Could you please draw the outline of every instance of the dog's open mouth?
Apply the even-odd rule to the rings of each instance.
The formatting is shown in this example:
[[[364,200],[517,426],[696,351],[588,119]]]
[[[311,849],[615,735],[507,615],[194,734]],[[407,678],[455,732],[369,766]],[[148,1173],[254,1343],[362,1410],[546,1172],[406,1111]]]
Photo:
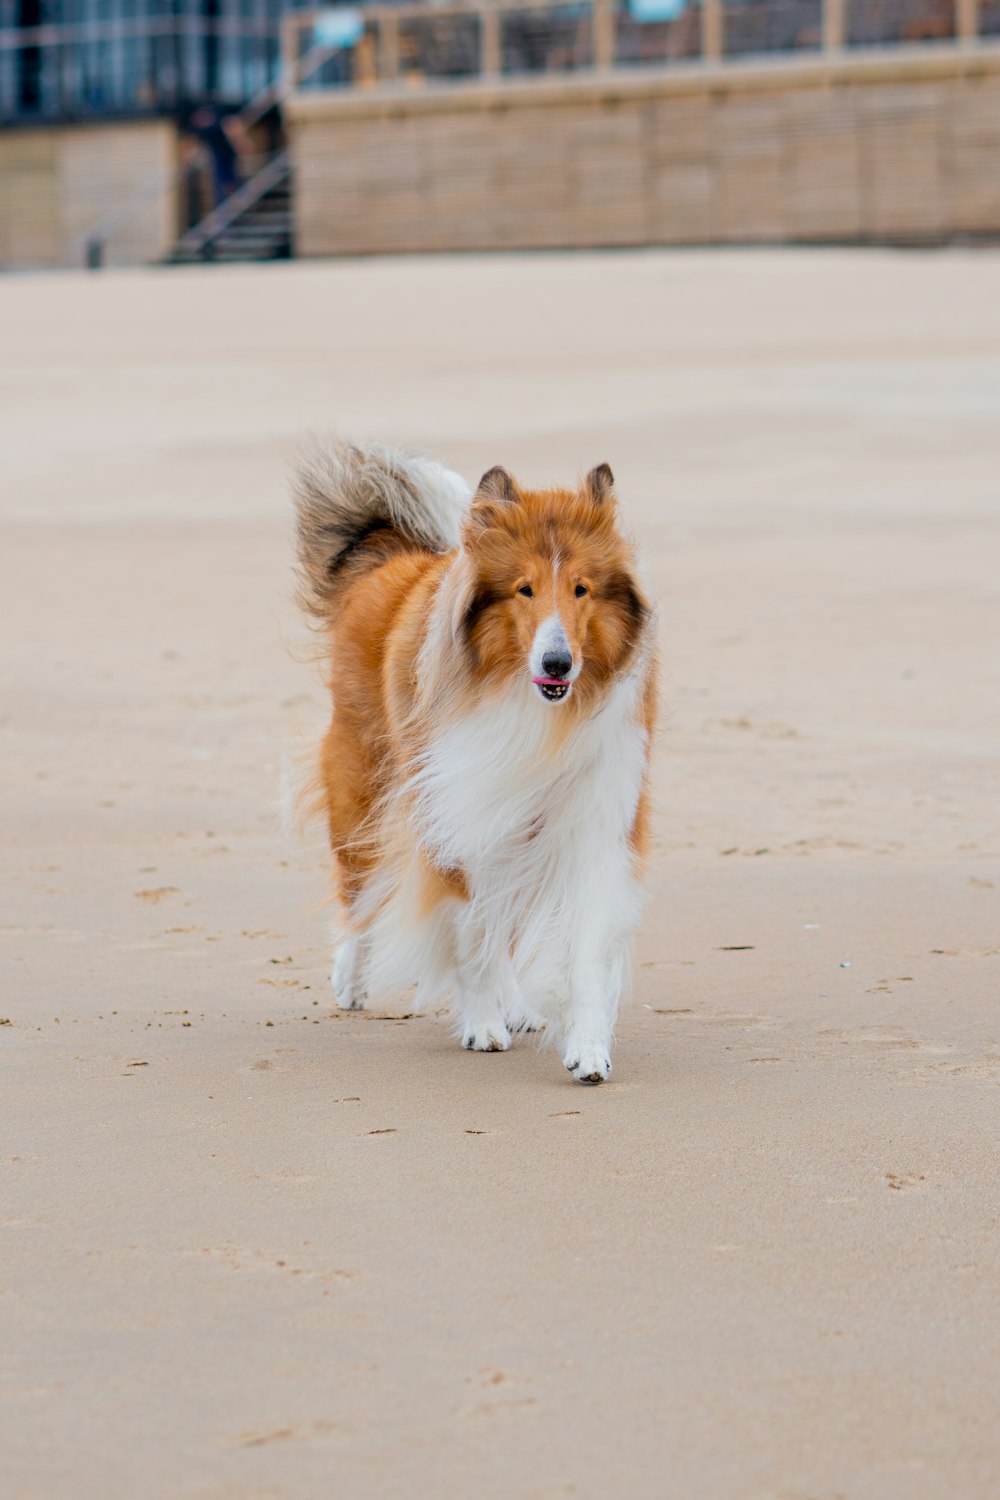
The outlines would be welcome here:
[[[547,701],[556,702],[566,697],[570,690],[572,684],[567,681],[559,679],[540,677],[534,677],[532,680],[541,694]]]

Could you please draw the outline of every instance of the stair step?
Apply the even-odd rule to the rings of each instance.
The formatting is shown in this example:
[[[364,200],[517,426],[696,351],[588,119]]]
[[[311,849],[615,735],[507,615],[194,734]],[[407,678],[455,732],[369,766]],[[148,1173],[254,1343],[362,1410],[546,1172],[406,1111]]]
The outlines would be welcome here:
[[[244,253],[228,253],[220,251],[214,258],[217,263],[232,264],[287,259],[291,258],[291,249],[287,247],[279,247],[257,255],[251,255]]]
[[[251,260],[277,258],[290,255],[291,246],[288,241],[269,243],[257,246],[218,246],[212,259]]]
[[[271,241],[291,237],[291,225],[281,226],[273,229],[264,225],[249,225],[232,226],[221,234],[217,239],[229,241],[251,241],[266,240]]]
[[[256,209],[240,215],[233,223],[238,224],[249,222],[263,222],[268,224],[277,223],[286,223],[291,221],[293,215],[288,211],[283,209],[270,212],[261,212]]]
[[[232,244],[273,243],[290,237],[289,232],[271,233],[265,231],[247,228],[238,230],[234,229],[225,232],[217,238],[216,243],[227,243]]]
[[[168,263],[179,265],[200,265],[208,263],[248,263],[291,258],[291,246],[286,243],[281,245],[263,247],[258,251],[252,252],[244,249],[228,251],[221,247],[217,248],[216,253],[207,261],[202,257],[191,253],[168,256]]]
[[[288,229],[277,232],[271,232],[259,227],[243,226],[239,228],[234,227],[218,236],[217,243],[252,243],[265,242],[269,243],[289,238],[291,233]]]

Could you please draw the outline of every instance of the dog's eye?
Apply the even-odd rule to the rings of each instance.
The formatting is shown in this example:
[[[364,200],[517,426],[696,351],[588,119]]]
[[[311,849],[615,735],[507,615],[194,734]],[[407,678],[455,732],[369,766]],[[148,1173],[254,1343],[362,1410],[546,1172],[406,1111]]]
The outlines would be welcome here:
[[[524,584],[518,588],[517,592],[521,595],[529,598],[533,597],[533,590],[530,584]]]
[[[589,591],[585,585],[578,583],[576,586],[574,591],[577,598],[585,596]]]

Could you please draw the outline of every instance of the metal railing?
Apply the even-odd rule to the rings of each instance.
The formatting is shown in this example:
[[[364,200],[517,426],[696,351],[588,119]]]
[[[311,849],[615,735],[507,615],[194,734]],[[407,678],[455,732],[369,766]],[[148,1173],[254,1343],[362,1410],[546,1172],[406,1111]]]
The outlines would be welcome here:
[[[369,5],[356,12],[356,34],[340,43],[327,68],[314,72],[311,88],[407,87],[589,69],[653,66],[698,59],[713,63],[751,54],[834,51],[848,48],[928,42],[969,43],[1000,32],[1000,0],[625,0],[451,0],[444,4]],[[331,11],[303,10],[288,14],[282,24],[282,47],[286,71],[328,26]]]
[[[189,101],[234,105],[251,96],[275,103],[292,67],[322,51],[324,59],[311,78],[314,87],[366,87],[383,84],[457,81],[591,68],[652,66],[699,59],[717,61],[732,56],[940,41],[968,42],[1000,34],[1000,0],[463,0],[286,11],[280,19],[259,0],[250,0],[246,10],[209,18],[202,14],[144,15],[0,29],[0,121],[79,119],[174,109]]]
[[[693,56],[691,37],[699,28],[700,0],[678,1],[679,20],[655,18],[610,0],[502,0],[496,4],[439,4],[431,2],[289,11],[280,20],[186,15],[126,17],[0,29],[0,120],[18,118],[12,62],[32,53],[39,97],[30,115],[53,119],[170,108],[184,102],[235,103],[256,88],[251,103],[262,101],[258,115],[282,97],[284,82],[307,57],[330,65],[321,85],[415,76],[461,77],[570,69],[589,65],[655,61],[659,55]],[[230,50],[218,53],[209,76],[204,44]],[[343,40],[354,19],[356,38]],[[331,25],[341,38],[324,41]],[[811,0],[784,0],[788,5],[809,4]]]

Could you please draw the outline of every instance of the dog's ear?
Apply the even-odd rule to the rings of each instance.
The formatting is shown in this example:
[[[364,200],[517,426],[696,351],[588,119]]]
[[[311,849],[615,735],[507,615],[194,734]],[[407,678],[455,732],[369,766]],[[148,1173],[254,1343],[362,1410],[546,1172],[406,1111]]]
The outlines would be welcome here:
[[[521,497],[516,481],[508,471],[500,466],[495,466],[484,474],[473,497],[467,518],[466,534],[469,539],[481,533],[490,531],[499,525],[502,512],[517,504]]]
[[[479,483],[474,499],[474,503],[482,502],[498,504],[515,504],[520,497],[516,482],[510,473],[501,466],[494,466],[483,475]]]
[[[613,497],[614,476],[610,467],[607,463],[602,463],[589,472],[584,483],[584,494],[596,505],[601,505]]]

